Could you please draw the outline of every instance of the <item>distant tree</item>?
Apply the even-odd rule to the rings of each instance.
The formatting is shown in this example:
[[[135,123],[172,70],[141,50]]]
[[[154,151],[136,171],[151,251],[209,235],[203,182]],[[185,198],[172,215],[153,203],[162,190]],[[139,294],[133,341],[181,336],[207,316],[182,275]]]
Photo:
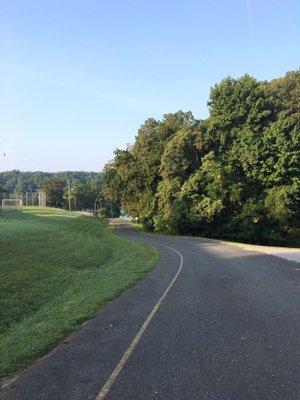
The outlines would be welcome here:
[[[59,208],[63,206],[64,199],[65,183],[59,178],[55,176],[45,181],[44,180],[43,188],[46,194],[47,204],[48,205],[52,207],[57,207]]]
[[[88,209],[92,209],[94,204],[98,204],[100,207],[104,201],[102,195],[102,190],[103,184],[102,177],[99,176],[97,179],[93,178],[84,183],[80,182],[72,184],[72,207],[79,210]]]
[[[8,192],[13,193],[20,195],[23,195],[27,192],[33,191],[38,189],[42,187],[44,181],[53,177],[57,177],[63,181],[66,186],[69,180],[74,183],[83,183],[83,184],[92,179],[103,179],[103,174],[95,172],[73,171],[68,171],[52,173],[38,171],[34,172],[22,172],[18,170],[11,170],[13,171],[0,172],[0,182],[2,185]]]

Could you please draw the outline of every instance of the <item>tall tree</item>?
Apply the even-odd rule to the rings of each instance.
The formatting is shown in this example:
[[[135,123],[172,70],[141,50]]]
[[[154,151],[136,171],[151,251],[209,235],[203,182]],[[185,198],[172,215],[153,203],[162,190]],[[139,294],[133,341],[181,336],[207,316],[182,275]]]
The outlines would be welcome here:
[[[284,77],[268,82],[260,82],[247,74],[237,79],[228,77],[212,88],[208,104],[210,113],[205,121],[197,121],[189,111],[164,115],[163,121],[149,119],[140,127],[134,145],[124,151],[116,151],[114,160],[105,169],[105,195],[117,201],[134,216],[138,216],[148,229],[173,233],[190,232],[212,236],[237,238],[257,242],[273,242],[285,240],[289,235],[299,233],[300,173],[300,70],[290,72]]]
[[[65,185],[63,181],[59,178],[54,176],[54,177],[44,181],[43,188],[46,194],[47,204],[52,207],[56,207],[60,208],[63,206],[64,198]]]

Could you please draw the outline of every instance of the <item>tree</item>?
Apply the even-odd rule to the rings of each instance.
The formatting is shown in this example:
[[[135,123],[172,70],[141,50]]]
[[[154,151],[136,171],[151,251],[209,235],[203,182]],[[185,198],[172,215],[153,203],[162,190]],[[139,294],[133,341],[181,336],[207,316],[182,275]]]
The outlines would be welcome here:
[[[138,216],[147,229],[172,233],[183,233],[188,232],[218,237],[227,237],[262,243],[284,241],[291,232],[296,235],[299,223],[300,177],[300,70],[290,72],[284,77],[268,82],[260,82],[247,74],[237,79],[228,77],[212,88],[208,104],[210,113],[205,121],[197,121],[190,112],[179,112],[165,115],[161,121],[150,118],[139,129],[135,142],[128,150],[116,150],[114,160],[105,167],[105,194],[108,199],[116,201],[134,216]]]
[[[65,185],[63,181],[59,178],[55,176],[45,181],[44,180],[43,188],[46,194],[47,204],[52,207],[55,207],[60,208],[63,206]]]
[[[0,182],[2,185],[9,193],[19,195],[23,195],[27,192],[34,191],[38,189],[42,188],[44,181],[53,177],[57,177],[63,181],[66,186],[69,180],[73,182],[73,184],[79,183],[83,183],[83,184],[92,179],[103,179],[103,174],[96,172],[72,171],[68,171],[52,173],[38,171],[32,172],[22,172],[18,170],[11,170],[13,171],[0,172]]]
[[[300,69],[288,72],[284,77],[272,80],[272,81],[265,84],[267,93],[272,97],[274,102],[276,113],[277,115],[281,114],[285,116],[297,114],[299,119],[300,113]]]
[[[182,186],[186,180],[196,169],[200,164],[200,158],[203,151],[203,144],[197,128],[199,126],[193,123],[193,126],[185,126],[175,133],[165,146],[161,159],[160,172],[162,179],[159,184],[157,190],[157,211],[158,215],[154,222],[155,229],[159,231],[163,230],[171,233],[184,232],[185,228],[184,217],[184,209],[183,204],[179,197]]]

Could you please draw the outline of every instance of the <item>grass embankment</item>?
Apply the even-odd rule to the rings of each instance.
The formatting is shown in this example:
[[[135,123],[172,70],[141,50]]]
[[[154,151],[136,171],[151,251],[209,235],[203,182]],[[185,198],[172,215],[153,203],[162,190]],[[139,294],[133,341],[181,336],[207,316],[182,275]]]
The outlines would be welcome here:
[[[4,212],[0,217],[0,373],[2,377],[19,369],[39,355],[45,354],[51,348],[63,337],[75,329],[84,321],[93,316],[106,303],[143,277],[153,267],[159,256],[154,248],[116,236],[105,221],[59,210],[31,208],[22,212]]]

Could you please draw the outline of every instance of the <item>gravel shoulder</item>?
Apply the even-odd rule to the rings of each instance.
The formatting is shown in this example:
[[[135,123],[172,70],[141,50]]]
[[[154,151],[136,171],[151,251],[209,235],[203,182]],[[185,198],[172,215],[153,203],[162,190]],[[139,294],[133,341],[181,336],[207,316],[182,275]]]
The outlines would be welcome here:
[[[294,261],[300,263],[300,248],[291,248],[281,247],[269,246],[255,245],[247,244],[232,242],[222,241],[222,243],[229,245],[238,247],[241,249],[248,251],[258,252],[275,256],[280,257],[287,260]]]

